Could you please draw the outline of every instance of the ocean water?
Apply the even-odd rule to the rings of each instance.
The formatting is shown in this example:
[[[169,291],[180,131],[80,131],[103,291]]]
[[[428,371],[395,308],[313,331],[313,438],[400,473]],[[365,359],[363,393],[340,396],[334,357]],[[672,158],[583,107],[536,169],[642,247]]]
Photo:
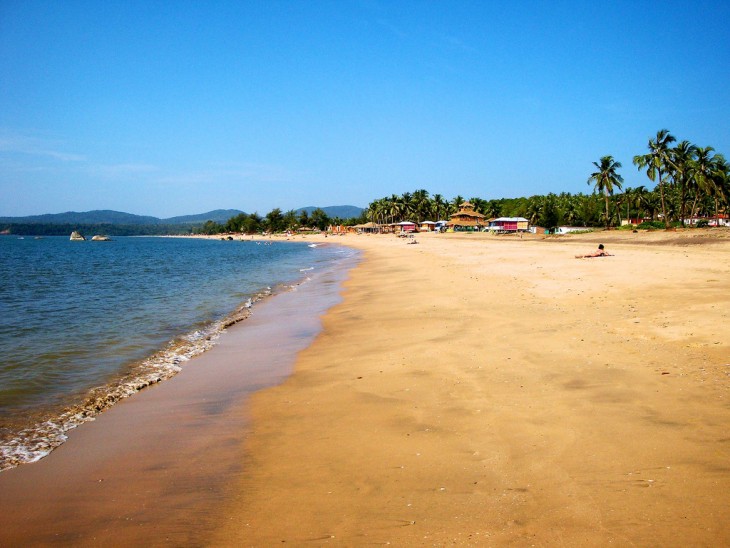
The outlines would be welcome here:
[[[247,317],[256,301],[274,292],[306,281],[312,273],[336,267],[339,262],[354,257],[355,251],[336,246],[309,247],[305,242],[281,242],[227,241],[184,238],[117,238],[110,242],[71,242],[67,237],[23,238],[3,235],[0,239],[0,439],[0,470],[41,458],[66,439],[65,433],[122,399],[151,384],[165,380],[179,371],[190,358],[210,348],[226,327]]]

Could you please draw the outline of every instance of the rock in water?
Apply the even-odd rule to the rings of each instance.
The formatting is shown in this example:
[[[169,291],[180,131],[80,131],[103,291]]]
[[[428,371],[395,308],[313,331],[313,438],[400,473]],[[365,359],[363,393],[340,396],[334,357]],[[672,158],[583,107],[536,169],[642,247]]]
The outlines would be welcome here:
[[[104,235],[94,235],[91,240],[94,241],[111,241],[111,240],[108,236]]]
[[[71,234],[70,239],[72,241],[85,241],[85,239],[83,235],[77,231],[73,231]]]

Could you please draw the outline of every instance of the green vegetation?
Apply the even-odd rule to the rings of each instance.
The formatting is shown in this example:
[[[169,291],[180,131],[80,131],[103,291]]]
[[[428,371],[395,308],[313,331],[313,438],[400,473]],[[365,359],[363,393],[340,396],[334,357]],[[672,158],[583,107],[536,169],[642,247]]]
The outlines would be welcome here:
[[[666,130],[660,130],[655,139],[649,139],[647,154],[634,156],[633,162],[641,170],[645,170],[648,177],[656,186],[652,191],[643,186],[621,188],[625,179],[617,172],[623,166],[608,154],[592,164],[598,169],[589,176],[588,183],[594,183],[594,193],[590,195],[568,193],[540,195],[522,198],[487,200],[475,197],[469,199],[477,211],[488,217],[525,217],[534,225],[550,228],[562,225],[596,227],[620,226],[623,219],[649,220],[639,228],[683,226],[686,219],[716,216],[721,212],[730,210],[730,166],[722,154],[713,154],[713,147],[700,148],[684,140],[672,149],[669,145],[677,140]],[[379,223],[397,222],[406,219],[414,221],[448,219],[465,199],[460,195],[448,201],[438,193],[430,197],[426,189],[400,195],[393,195],[373,201],[368,207],[366,213],[369,220]],[[614,195],[616,189],[624,191]]]
[[[337,217],[329,217],[323,209],[317,208],[310,213],[306,210],[302,210],[298,215],[293,209],[284,213],[278,208],[276,208],[262,217],[255,213],[250,214],[242,213],[231,218],[224,224],[208,221],[201,227],[195,229],[193,233],[206,234],[217,234],[231,232],[250,234],[284,232],[288,230],[295,231],[301,228],[321,231],[333,224],[338,224],[349,226],[365,222],[364,216],[348,219],[341,219]]]
[[[485,200],[476,196],[469,199],[477,211],[488,218],[503,217],[526,217],[531,224],[550,229],[561,225],[595,227],[620,226],[623,219],[639,220],[638,228],[668,228],[672,226],[684,226],[687,219],[706,218],[730,211],[730,164],[711,147],[699,147],[685,140],[672,147],[677,139],[663,128],[648,143],[648,153],[634,156],[633,162],[655,185],[652,191],[642,186],[623,188],[624,179],[618,172],[622,166],[609,154],[592,163],[596,169],[587,180],[594,185],[594,193],[565,193]],[[322,230],[333,224],[349,226],[370,221],[382,224],[408,220],[416,222],[448,219],[466,199],[457,195],[451,199],[420,189],[414,191],[373,200],[360,217],[345,219],[329,216],[322,208],[282,211],[277,207],[262,217],[256,213],[238,213],[225,221],[207,220],[201,224],[199,215],[183,219],[198,222],[170,223],[171,219],[148,225],[150,219],[113,212],[97,213],[125,215],[126,224],[106,223],[82,224],[43,222],[54,216],[40,216],[37,222],[15,222],[5,218],[0,226],[0,232],[24,235],[69,235],[73,229],[86,234],[104,234],[112,236],[173,234],[272,233],[303,229]],[[209,214],[219,214],[234,210],[218,210]],[[699,221],[696,226],[707,226],[707,221]],[[624,191],[615,195],[615,189]]]
[[[538,195],[527,198],[523,197],[486,200],[472,196],[468,201],[475,206],[475,210],[489,218],[500,217],[525,217],[534,225],[552,228],[561,225],[600,226],[602,205],[600,198],[593,195],[562,193],[558,195],[552,193],[545,195]],[[439,193],[430,198],[426,190],[422,189],[399,196],[394,195],[376,200],[370,204],[366,212],[368,219],[377,223],[389,223],[407,219],[419,223],[425,220],[448,220],[450,215],[457,212],[460,204],[468,200],[461,196],[457,196],[450,200],[445,200]]]
[[[193,233],[194,225],[178,224],[171,225],[163,224],[146,225],[142,224],[136,225],[105,223],[92,224],[44,223],[11,223],[0,224],[0,232],[8,234],[42,236],[69,236],[74,229],[85,235],[92,235],[101,234],[111,236],[171,235],[188,234]]]
[[[730,166],[722,154],[713,154],[713,147],[698,147],[687,141],[683,141],[673,148],[668,147],[677,140],[665,128],[657,132],[656,138],[648,140],[648,154],[634,156],[633,162],[639,170],[645,169],[648,177],[658,188],[664,226],[668,229],[674,220],[683,225],[688,213],[687,205],[691,202],[688,218],[718,216],[721,210],[727,211],[730,199]]]
[[[608,155],[601,158],[599,163],[594,162],[594,166],[599,170],[591,174],[588,183],[595,182],[595,192],[604,195],[605,205],[605,217],[606,227],[608,228],[610,219],[609,204],[609,198],[614,194],[614,188],[621,189],[623,178],[616,171],[622,167],[620,163],[615,161],[612,156]]]

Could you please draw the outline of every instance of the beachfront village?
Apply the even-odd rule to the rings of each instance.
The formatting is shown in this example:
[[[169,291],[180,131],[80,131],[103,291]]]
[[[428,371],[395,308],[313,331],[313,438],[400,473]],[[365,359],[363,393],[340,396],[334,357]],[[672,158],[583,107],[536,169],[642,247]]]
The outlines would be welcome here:
[[[648,141],[647,152],[633,157],[634,168],[630,176],[637,186],[629,186],[621,172],[623,165],[608,154],[593,163],[593,171],[586,180],[593,193],[551,193],[526,197],[491,199],[455,197],[451,199],[421,189],[374,200],[356,217],[345,219],[330,216],[322,209],[283,212],[277,208],[262,217],[255,213],[238,215],[221,224],[209,221],[196,231],[203,234],[254,234],[327,232],[332,233],[393,233],[483,231],[498,233],[543,233],[556,234],[600,228],[639,229],[722,227],[730,225],[730,165],[722,154],[716,153],[712,147],[699,147],[685,140],[680,142],[663,128]]]

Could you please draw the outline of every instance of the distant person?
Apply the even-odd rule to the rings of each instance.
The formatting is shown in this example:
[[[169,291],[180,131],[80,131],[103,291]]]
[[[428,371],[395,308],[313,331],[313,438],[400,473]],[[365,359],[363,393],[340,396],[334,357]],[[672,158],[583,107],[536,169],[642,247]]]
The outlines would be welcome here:
[[[595,257],[612,256],[605,249],[603,244],[599,244],[598,249],[594,252],[590,254],[584,255],[576,255],[576,258],[591,258]]]

